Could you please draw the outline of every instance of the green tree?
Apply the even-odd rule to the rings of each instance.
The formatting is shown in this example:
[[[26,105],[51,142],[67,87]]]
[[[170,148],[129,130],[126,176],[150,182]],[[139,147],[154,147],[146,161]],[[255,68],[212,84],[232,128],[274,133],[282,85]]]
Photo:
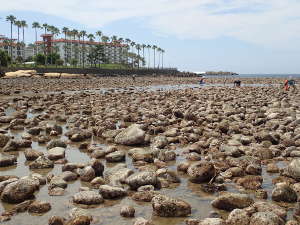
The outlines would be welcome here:
[[[60,58],[60,55],[56,53],[51,53],[47,55],[47,63],[50,64],[55,65],[57,60],[61,59]]]
[[[12,36],[12,29],[14,22],[15,24],[16,18],[16,17],[12,15],[10,15],[6,17],[6,21],[9,21],[11,25],[11,31],[10,46],[10,55],[11,59],[13,58],[12,49],[12,45],[13,41]]]
[[[8,65],[11,61],[11,59],[6,51],[4,51],[0,50],[0,66],[5,67],[9,66]]]
[[[84,69],[85,63],[85,37],[87,34],[87,32],[83,30],[80,32],[80,33],[83,40],[82,47],[82,63]]]
[[[99,68],[101,63],[107,63],[108,61],[106,57],[105,58],[105,53],[104,46],[102,45],[95,45],[97,46],[93,47],[87,57],[91,65],[94,65],[96,68],[97,64],[99,64]]]
[[[70,53],[66,53],[68,52],[67,49],[68,49],[67,44],[68,40],[67,42],[67,38],[69,31],[70,30],[66,27],[63,27],[62,29],[62,33],[63,32],[65,37],[64,44],[64,51],[65,59],[65,63],[67,63],[69,58],[68,55]]]
[[[152,47],[152,46],[148,44],[147,46],[148,52],[148,68],[150,68],[150,50]]]
[[[96,36],[100,37],[99,38],[99,42],[101,42],[102,31],[101,33],[101,31],[97,31],[96,34]]]
[[[38,53],[34,58],[35,63],[38,65],[45,65],[46,59],[45,55],[43,54]]]
[[[78,63],[78,60],[74,58],[71,60],[71,64],[76,67]]]

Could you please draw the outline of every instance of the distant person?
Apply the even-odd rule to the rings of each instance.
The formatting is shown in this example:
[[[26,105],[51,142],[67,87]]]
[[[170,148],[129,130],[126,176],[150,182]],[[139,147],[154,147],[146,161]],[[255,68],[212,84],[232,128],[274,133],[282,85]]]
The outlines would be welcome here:
[[[133,81],[135,81],[136,77],[136,75],[134,73],[132,76]]]
[[[287,79],[286,81],[285,79],[284,86],[285,91],[288,91],[289,89],[289,80]]]
[[[292,79],[288,81],[289,88],[290,86],[293,90],[292,91],[293,93],[296,89],[296,81]]]
[[[199,82],[200,86],[201,85],[205,84],[205,79],[206,78],[202,77]]]
[[[234,87],[240,87],[241,85],[241,81],[239,80],[235,80],[234,83]]]

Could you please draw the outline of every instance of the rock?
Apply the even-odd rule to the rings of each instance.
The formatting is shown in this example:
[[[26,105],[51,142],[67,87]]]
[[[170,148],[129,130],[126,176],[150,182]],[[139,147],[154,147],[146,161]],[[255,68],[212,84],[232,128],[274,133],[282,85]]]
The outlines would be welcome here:
[[[101,177],[96,177],[90,182],[92,186],[98,188],[100,185],[104,185],[105,184],[105,180]]]
[[[250,221],[249,225],[284,225],[284,221],[278,216],[272,212],[256,212],[258,213],[254,213],[251,218]]]
[[[106,161],[109,162],[120,162],[125,161],[125,152],[121,151],[116,151],[114,152],[113,152],[105,156]]]
[[[288,184],[284,183],[278,183],[274,189],[273,188],[272,195],[272,200],[276,201],[277,202],[296,202],[298,197],[297,198],[297,194]]]
[[[133,170],[126,168],[126,165],[124,164],[117,164],[117,165],[111,168],[106,168],[106,170],[104,172],[104,177],[107,182],[113,186],[121,186],[121,183],[125,183],[126,179],[131,175],[134,173]]]
[[[31,213],[38,213],[40,214],[45,213],[51,210],[51,206],[50,203],[42,201],[36,201],[32,203],[28,208],[28,212]]]
[[[63,178],[64,177],[58,176],[54,176],[50,181],[49,185],[49,189],[57,188],[57,187],[65,189],[67,187],[67,183],[66,182]]]
[[[239,147],[227,145],[221,145],[220,147],[220,151],[225,153],[225,155],[235,157],[239,157],[243,154],[242,153],[238,148]]]
[[[112,199],[119,198],[127,195],[126,191],[123,188],[119,187],[115,187],[108,185],[102,185],[100,186],[99,187],[99,192],[103,197],[105,199]]]
[[[49,196],[63,196],[65,192],[66,191],[62,188],[58,187],[55,187],[51,189],[48,191]]]
[[[37,189],[38,188],[32,179],[21,179],[19,180],[11,183],[5,186],[5,187],[1,195],[1,200],[5,202],[12,203],[19,203],[32,198],[34,197],[34,193]]]
[[[61,147],[54,147],[56,148],[52,148],[48,150],[48,152],[47,157],[51,160],[56,160],[61,159],[65,157],[65,149]]]
[[[82,191],[78,193],[76,193],[73,197],[73,202],[79,204],[89,205],[100,204],[104,202],[103,197],[99,194],[93,191]]]
[[[158,149],[164,148],[167,144],[168,146],[168,141],[166,137],[164,136],[157,136],[153,139],[152,146],[155,148],[160,148]]]
[[[28,129],[28,131],[27,132],[32,135],[39,135],[40,134],[41,128],[39,127],[35,127]]]
[[[250,218],[246,211],[239,209],[234,209],[229,215],[226,222],[231,225],[249,225],[250,221]]]
[[[179,199],[175,199],[167,196],[161,195],[156,195],[156,196],[152,198],[152,203],[153,213],[158,216],[165,217],[176,217],[187,216],[192,213],[191,212],[191,207],[188,203],[184,201]]]
[[[143,144],[145,139],[145,132],[141,129],[140,129],[138,125],[134,124],[119,133],[115,138],[115,143],[125,145],[136,145]]]
[[[242,209],[247,207],[254,203],[253,199],[249,197],[249,196],[245,194],[229,193],[223,193],[223,194],[219,196],[214,200],[211,202],[212,206],[218,209],[222,209],[228,211],[230,211],[237,208]]]
[[[94,159],[92,159],[89,164],[90,164],[90,166],[94,169],[96,177],[97,176],[101,176],[103,175],[104,167],[100,160]]]
[[[279,171],[279,167],[274,163],[269,163],[267,166],[266,171],[269,173],[278,173]]]
[[[151,202],[153,197],[157,194],[156,192],[152,191],[140,191],[142,192],[137,192],[132,195],[132,199],[136,201],[147,202]]]
[[[136,190],[141,186],[148,185],[152,185],[156,187],[160,186],[159,185],[159,182],[155,173],[154,172],[142,171],[143,172],[138,172],[130,176],[126,179],[126,183],[129,185],[132,190]]]
[[[16,156],[4,153],[0,153],[0,167],[5,167],[13,165],[17,163],[17,158]]]
[[[250,175],[246,176],[237,180],[237,184],[245,188],[246,189],[255,190],[260,189],[263,181],[263,178],[260,176],[255,176]]]
[[[137,189],[138,192],[153,191],[155,190],[155,187],[152,185],[144,185],[146,186],[142,186]]]
[[[201,221],[200,221],[199,225],[226,225],[225,221],[223,219],[217,218],[207,218],[203,220]]]
[[[63,180],[67,182],[77,180],[78,175],[77,174],[70,171],[64,171],[60,176]]]
[[[150,221],[145,219],[141,217],[137,218],[134,224],[135,225],[153,225],[151,221],[150,223]]]
[[[90,225],[92,219],[90,218],[92,217],[84,216],[81,216],[73,218],[71,220],[67,221],[68,222],[64,224],[66,225]]]
[[[47,149],[51,149],[57,147],[59,147],[66,148],[67,146],[63,141],[59,140],[54,140],[50,141],[47,145]]]
[[[61,217],[57,216],[53,216],[49,218],[48,225],[63,225],[65,224],[65,220]]]
[[[24,152],[24,153],[26,160],[31,161],[36,160],[38,157],[43,155],[43,153],[33,149],[26,149]]]
[[[124,217],[134,217],[135,213],[135,211],[134,207],[130,206],[122,206],[120,211],[120,215]]]
[[[0,183],[0,195],[4,189],[8,184],[18,181],[18,178],[12,178],[5,180],[1,182]]]
[[[9,140],[3,148],[2,147],[3,152],[17,151],[19,147],[18,143],[14,140]]]
[[[3,148],[7,143],[10,139],[10,137],[6,135],[0,133],[0,148]]]
[[[256,164],[249,164],[246,168],[246,173],[250,175],[261,175],[262,171],[262,169],[260,165]]]
[[[29,164],[29,168],[32,169],[41,169],[52,168],[54,167],[54,163],[43,155],[41,156],[40,156],[34,161]]]
[[[205,161],[201,161],[191,165],[188,169],[187,172],[190,178],[190,181],[195,183],[199,183],[209,181],[215,176],[215,170],[214,166],[211,162]]]
[[[83,181],[88,182],[92,181],[95,177],[95,170],[90,166],[85,167],[81,172],[80,177],[80,179]]]
[[[300,181],[300,158],[296,159],[295,159],[288,165],[287,170],[288,175],[294,179],[298,181]]]
[[[252,206],[253,207],[255,212],[272,212],[279,216],[280,217],[285,220],[287,216],[287,211],[283,208],[275,204],[270,202],[260,201],[259,202],[255,202]]]
[[[168,151],[170,150],[164,151],[166,150],[161,150],[158,156],[158,159],[162,161],[169,162],[167,161],[172,161],[176,160],[176,153],[173,151]]]
[[[130,153],[132,152],[132,157],[133,161],[144,161],[150,163],[152,163],[154,160],[154,153],[153,151],[142,148],[134,148],[136,149],[132,149],[131,148]]]

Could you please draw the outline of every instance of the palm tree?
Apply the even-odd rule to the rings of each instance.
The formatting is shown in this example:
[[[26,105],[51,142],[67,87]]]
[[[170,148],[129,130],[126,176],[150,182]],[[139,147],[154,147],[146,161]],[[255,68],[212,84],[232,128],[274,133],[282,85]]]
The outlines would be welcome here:
[[[154,51],[154,62],[153,66],[154,64],[154,70],[155,68],[155,52],[157,48],[157,46],[155,45],[153,45],[152,48]]]
[[[95,35],[99,37],[99,42],[101,42],[101,36],[103,35],[101,31],[98,31],[94,34],[97,34]]]
[[[84,69],[85,57],[85,39],[84,39],[87,34],[86,31],[82,30],[80,33],[83,39],[82,54],[82,63]]]
[[[67,36],[69,32],[69,29],[67,27],[63,27],[62,29],[62,33],[63,32],[65,36],[64,45],[64,53],[65,57],[63,58],[65,58],[64,63],[66,64],[68,60],[67,47]]]
[[[78,30],[74,29],[71,31],[71,35],[73,36],[73,40],[71,40],[71,48],[72,48],[74,42],[74,54],[75,52],[74,57],[77,61],[77,56],[78,50],[76,46],[76,41],[75,40],[78,33]],[[72,59],[72,56],[71,57]]]
[[[90,34],[86,36],[88,37],[90,42],[94,42],[95,36],[93,34]]]
[[[132,48],[132,55],[134,55],[134,48],[136,44],[133,40],[130,44]],[[132,57],[132,68],[133,66],[134,61]]]
[[[150,67],[150,50],[152,47],[152,46],[148,44],[147,46],[148,52],[148,70]]]
[[[36,29],[35,30],[35,42],[37,42],[37,33],[37,29],[41,28],[40,24],[37,22],[33,22],[32,24],[32,28]],[[35,56],[37,53],[37,43],[35,45]]]
[[[162,70],[164,68],[163,65],[163,55],[165,52],[165,50],[161,49],[162,57]]]
[[[158,68],[160,68],[160,64],[161,52],[161,48],[159,47],[157,48],[158,56]]]
[[[11,59],[13,59],[12,50],[12,28],[14,23],[16,19],[16,17],[12,15],[10,15],[6,17],[6,21],[9,21],[11,24],[11,32],[10,47],[10,53]]]
[[[144,49],[148,46],[144,44],[142,44],[141,48],[142,47],[143,55],[144,61],[145,59]]]
[[[46,54],[47,56],[46,48],[46,44],[44,40],[43,41],[44,49],[45,63],[45,67],[47,63],[47,60],[46,57],[47,59]],[[46,35],[47,34],[47,30],[49,26],[47,23],[44,23],[42,26],[42,27],[44,30],[44,34]]]
[[[137,43],[136,48],[138,52],[138,67],[139,69],[140,61],[139,63],[140,58],[140,54],[141,46],[142,45],[138,44]]]
[[[28,26],[25,20],[22,20],[21,23],[23,35],[23,43],[25,43],[24,34],[24,29],[28,27]]]
[[[18,40],[17,42],[19,43],[19,32],[20,28],[22,27],[21,22],[22,21],[15,21],[14,24],[15,25],[17,26],[17,30],[18,36],[17,40]]]

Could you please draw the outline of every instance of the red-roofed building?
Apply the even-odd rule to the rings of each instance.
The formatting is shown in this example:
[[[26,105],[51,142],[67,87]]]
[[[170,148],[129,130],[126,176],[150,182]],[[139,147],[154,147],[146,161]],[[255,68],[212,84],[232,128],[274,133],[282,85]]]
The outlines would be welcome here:
[[[84,40],[64,39],[62,38],[58,39],[54,39],[52,34],[44,34],[40,36],[43,38],[43,41],[37,41],[35,44],[37,47],[39,53],[48,54],[52,53],[56,53],[60,55],[60,58],[64,60],[64,62],[68,62],[70,63],[72,59],[76,59],[80,65],[84,59],[85,64],[89,64],[87,56],[93,47],[100,45],[104,47],[104,53],[109,62],[110,63],[114,63],[118,64],[123,63],[127,61],[127,45],[122,44],[118,43],[108,43],[91,41],[87,40],[83,41]]]
[[[12,59],[15,60],[19,57],[21,60],[21,58],[24,59],[25,55],[25,50],[24,52],[25,47],[24,44],[16,42],[16,39],[11,39],[3,35],[0,35],[0,50],[5,51],[7,52],[9,56],[11,55],[10,52],[10,47],[12,47]]]

